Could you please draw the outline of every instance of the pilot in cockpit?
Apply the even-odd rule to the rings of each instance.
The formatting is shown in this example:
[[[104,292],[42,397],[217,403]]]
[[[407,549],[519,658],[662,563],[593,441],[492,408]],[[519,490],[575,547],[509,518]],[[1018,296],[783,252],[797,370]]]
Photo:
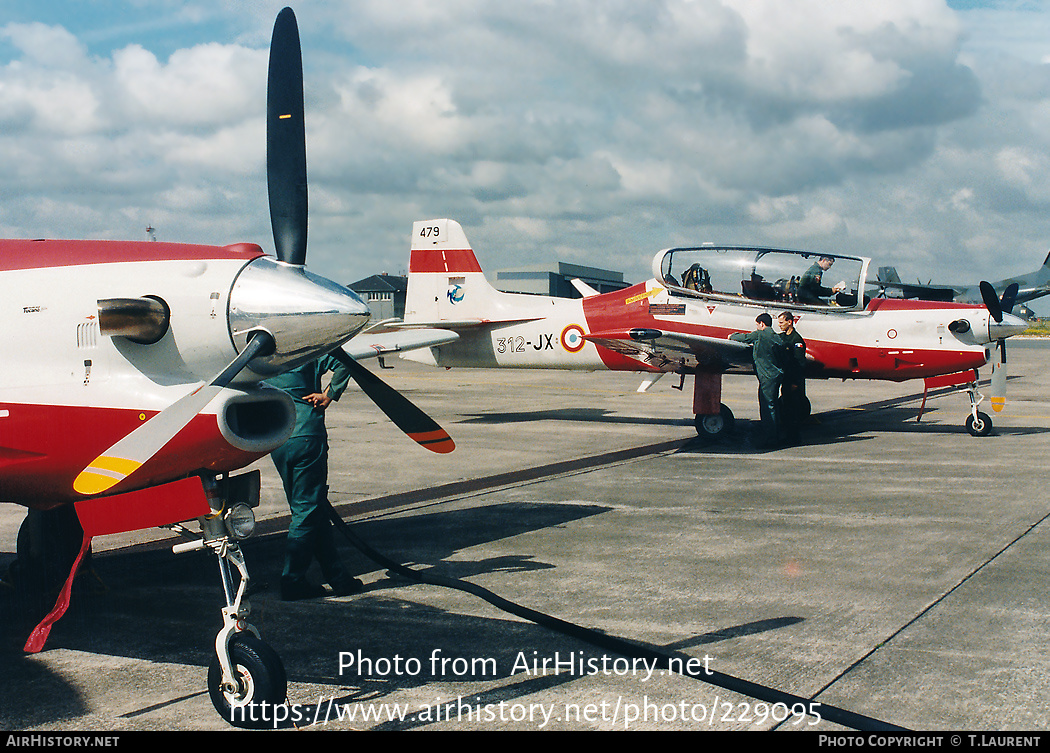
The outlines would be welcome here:
[[[834,259],[827,256],[821,256],[802,276],[798,284],[797,297],[799,303],[815,305],[828,305],[830,297],[845,289],[843,282],[830,289],[822,285],[822,274],[828,270],[834,263]]]

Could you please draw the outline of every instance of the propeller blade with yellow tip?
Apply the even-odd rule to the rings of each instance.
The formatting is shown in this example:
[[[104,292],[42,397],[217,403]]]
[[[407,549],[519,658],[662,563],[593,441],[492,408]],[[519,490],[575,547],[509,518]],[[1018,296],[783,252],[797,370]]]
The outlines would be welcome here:
[[[996,344],[995,353],[992,363],[991,388],[991,402],[994,412],[1000,412],[1004,409],[1006,400],[1007,363],[1006,358],[1006,339],[999,339]]]
[[[74,480],[73,489],[84,496],[102,494],[126,479],[156,454],[198,414],[252,359],[274,349],[273,337],[262,330],[254,333],[242,352],[221,372],[209,382],[187,394],[125,436],[92,461]]]

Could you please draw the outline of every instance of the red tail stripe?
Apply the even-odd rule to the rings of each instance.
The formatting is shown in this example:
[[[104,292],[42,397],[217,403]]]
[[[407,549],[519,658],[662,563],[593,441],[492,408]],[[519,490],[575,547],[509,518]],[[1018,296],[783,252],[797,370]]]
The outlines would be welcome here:
[[[465,249],[442,250],[434,249],[412,249],[410,257],[410,273],[452,273],[483,272],[472,249]]]

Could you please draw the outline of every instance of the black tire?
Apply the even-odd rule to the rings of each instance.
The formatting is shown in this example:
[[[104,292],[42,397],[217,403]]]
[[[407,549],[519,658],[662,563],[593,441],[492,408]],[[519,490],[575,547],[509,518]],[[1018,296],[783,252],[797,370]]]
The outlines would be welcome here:
[[[208,674],[208,689],[213,705],[221,717],[233,726],[251,729],[271,729],[275,727],[274,707],[285,703],[287,695],[287,678],[282,662],[274,650],[250,633],[244,632],[236,635],[230,642],[230,654],[239,686],[237,693],[228,694],[222,687],[222,672],[217,655],[212,657]],[[282,712],[279,720],[287,720],[287,714]]]
[[[976,421],[972,414],[967,418],[966,423],[967,430],[972,436],[981,437],[989,435],[992,430],[992,422],[989,416],[982,412],[978,411]]]
[[[725,405],[721,403],[719,414],[703,415],[697,414],[694,419],[694,426],[699,436],[708,439],[717,439],[724,438],[732,431],[735,419],[730,409]]]
[[[20,527],[16,539],[16,560],[11,563],[7,577],[16,588],[22,612],[35,622],[49,612],[74,563],[82,542],[83,532],[72,504],[47,511],[30,509]],[[90,562],[85,560],[80,567],[90,566]]]

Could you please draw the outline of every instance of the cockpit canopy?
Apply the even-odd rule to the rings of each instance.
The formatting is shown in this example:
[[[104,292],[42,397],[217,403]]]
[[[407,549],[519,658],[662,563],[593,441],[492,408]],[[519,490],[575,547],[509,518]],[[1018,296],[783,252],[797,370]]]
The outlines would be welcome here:
[[[707,298],[731,298],[737,302],[742,298],[771,304],[823,308],[863,308],[866,302],[862,293],[869,262],[866,258],[814,252],[805,252],[756,247],[704,245],[700,247],[667,249],[657,254],[652,265],[655,279],[674,293]]]

